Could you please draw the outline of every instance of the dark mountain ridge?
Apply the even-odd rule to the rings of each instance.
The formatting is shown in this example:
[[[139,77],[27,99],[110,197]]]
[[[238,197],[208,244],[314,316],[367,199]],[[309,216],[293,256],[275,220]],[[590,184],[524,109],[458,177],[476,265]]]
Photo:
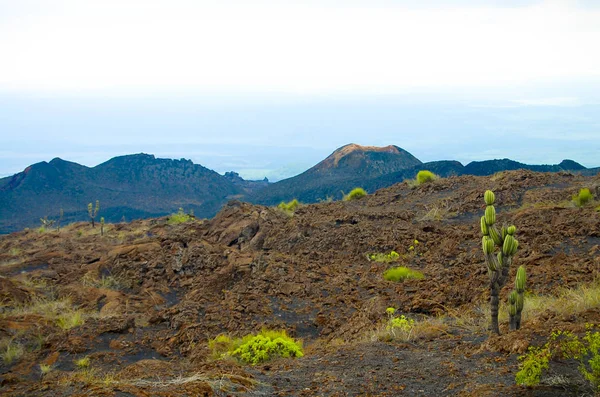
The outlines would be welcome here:
[[[193,210],[198,217],[213,217],[225,201],[234,198],[239,198],[256,188],[264,186],[264,182],[245,181],[244,186],[189,160],[158,159],[148,153],[116,157],[92,168],[56,158],[49,162],[40,162],[11,177],[0,179],[0,232],[8,232],[39,224],[39,218],[47,216],[56,219],[62,207],[65,222],[87,219],[87,204],[99,200],[101,209],[99,215],[105,218],[107,222],[119,222],[122,218],[129,219],[164,215],[173,212],[182,206],[186,211]]]
[[[574,172],[584,175],[596,175],[600,168],[589,169],[571,160],[565,160],[556,165],[528,165],[507,159],[472,162],[464,166],[460,162],[448,160],[423,163],[407,151],[393,145],[378,147],[349,144],[338,149],[325,159],[301,174],[272,184],[267,181],[246,181],[233,171],[223,175],[188,160],[161,159],[149,154],[138,154],[115,157],[92,168],[57,158],[50,161],[33,164],[18,174],[0,179],[0,234],[39,225],[39,219],[46,216],[57,220],[60,209],[64,210],[64,223],[87,219],[87,203],[100,201],[100,215],[108,222],[162,216],[176,211],[181,207],[188,211],[193,210],[197,217],[213,217],[224,203],[232,199],[240,199],[258,204],[273,205],[296,198],[305,203],[341,198],[343,193],[357,187],[364,187],[369,193],[415,177],[419,170],[427,169],[442,177],[466,175],[490,175],[500,171],[523,169],[541,172]]]

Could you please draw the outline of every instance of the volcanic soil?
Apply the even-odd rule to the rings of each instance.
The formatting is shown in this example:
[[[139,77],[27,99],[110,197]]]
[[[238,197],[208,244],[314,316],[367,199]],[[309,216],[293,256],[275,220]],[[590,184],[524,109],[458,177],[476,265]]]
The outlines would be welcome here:
[[[519,248],[513,263],[527,267],[527,294],[551,296],[595,282],[600,265],[600,215],[596,203],[579,208],[570,199],[584,186],[598,192],[600,176],[585,177],[564,173],[552,174],[513,170],[488,177],[461,176],[441,179],[416,187],[404,182],[353,201],[302,205],[292,215],[277,208],[230,201],[214,219],[171,224],[168,217],[105,226],[101,236],[99,225],[71,224],[58,230],[27,230],[0,237],[0,336],[3,352],[16,351],[14,358],[0,361],[0,394],[8,396],[422,396],[572,396],[591,392],[577,372],[577,362],[559,361],[539,387],[515,386],[518,358],[530,345],[541,346],[553,330],[563,329],[582,334],[587,323],[600,323],[600,307],[592,306],[576,313],[550,309],[529,317],[526,299],[522,329],[509,332],[507,321],[502,320],[500,337],[487,331],[489,283],[481,249],[479,221],[484,209],[483,194],[487,188],[495,191],[498,223],[516,224]],[[219,334],[242,336],[264,328],[287,330],[290,335],[303,341],[305,357],[278,359],[251,367],[232,360],[214,360],[206,342]],[[409,338],[395,338],[385,330],[388,306],[423,326]],[[402,265],[423,272],[424,279],[393,282],[382,279],[386,268]],[[393,251],[401,254],[391,263],[372,261],[368,255]],[[61,320],[79,315],[82,323],[65,327]],[[512,288],[513,270],[500,298],[504,301]],[[76,361],[88,357],[88,366]]]

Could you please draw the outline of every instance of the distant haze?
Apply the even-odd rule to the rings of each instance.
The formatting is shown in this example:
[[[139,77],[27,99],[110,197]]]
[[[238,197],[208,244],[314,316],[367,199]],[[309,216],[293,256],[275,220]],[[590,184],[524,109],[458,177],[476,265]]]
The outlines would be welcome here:
[[[505,157],[527,163],[557,163],[568,157],[588,167],[600,166],[600,16],[596,1],[334,1],[277,2],[273,1],[111,0],[97,2],[74,0],[0,0],[0,177],[16,173],[33,163],[58,157],[92,166],[118,155],[143,152],[171,158],[186,158],[222,173],[233,170],[248,179],[283,179],[304,171],[342,145],[353,142],[365,145],[398,145],[424,161],[454,159],[463,162]]]

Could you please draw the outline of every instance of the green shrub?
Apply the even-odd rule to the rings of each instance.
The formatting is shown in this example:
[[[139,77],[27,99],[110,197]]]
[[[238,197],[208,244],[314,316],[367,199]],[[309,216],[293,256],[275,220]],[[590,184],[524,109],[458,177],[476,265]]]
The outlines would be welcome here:
[[[517,384],[528,386],[534,386],[539,384],[543,371],[548,369],[550,360],[553,356],[562,359],[573,359],[579,361],[579,372],[589,383],[596,393],[600,392],[600,332],[591,330],[594,328],[594,324],[586,324],[587,331],[585,335],[581,338],[569,331],[556,331],[552,333],[547,343],[541,347],[530,347],[526,355],[519,357],[520,364],[515,379]]]
[[[294,199],[288,202],[289,203],[281,202],[278,206],[278,208],[288,215],[292,215],[299,206],[300,204],[298,200]]]
[[[349,201],[359,199],[367,195],[367,192],[362,188],[359,187],[354,189],[351,192],[346,195],[344,195],[343,200],[345,201]]]
[[[213,358],[219,358],[233,357],[247,364],[256,365],[270,360],[276,357],[303,357],[303,351],[301,342],[295,340],[287,335],[286,330],[274,331],[264,329],[255,335],[251,334],[241,338],[233,339],[226,335],[220,335],[208,342],[209,348],[212,352]]]
[[[587,188],[583,188],[579,191],[578,195],[573,196],[573,201],[578,207],[582,207],[593,200],[593,196],[589,189]]]
[[[184,208],[179,208],[177,213],[171,214],[168,218],[167,224],[178,224],[186,222],[190,220],[191,216],[190,215],[185,213],[183,209]]]
[[[386,325],[386,329],[394,338],[398,338],[404,340],[409,340],[411,336],[415,324],[414,320],[408,318],[403,315],[397,316],[395,314],[396,310],[392,307],[389,307],[385,310],[388,316],[388,320]]]
[[[515,380],[518,385],[529,386],[534,386],[539,384],[543,370],[548,369],[549,365],[550,353],[547,345],[540,347],[530,347],[526,354],[518,358],[520,362],[519,368],[520,368],[515,377]]]
[[[383,275],[384,279],[390,281],[398,282],[407,279],[423,279],[424,277],[423,273],[409,268],[403,266],[391,268],[385,271]]]
[[[422,170],[417,173],[416,180],[416,185],[418,186],[424,183],[430,182],[438,178],[435,174],[429,171],[425,170]]]

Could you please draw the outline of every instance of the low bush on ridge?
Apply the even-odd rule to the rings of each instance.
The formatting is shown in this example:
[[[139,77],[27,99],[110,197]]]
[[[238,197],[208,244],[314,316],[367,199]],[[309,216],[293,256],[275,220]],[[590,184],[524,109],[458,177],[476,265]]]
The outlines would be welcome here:
[[[431,172],[427,170],[422,170],[417,173],[416,180],[416,185],[418,186],[425,183],[438,179],[438,176]]]
[[[344,202],[345,201],[350,201],[359,199],[367,195],[367,192],[362,188],[358,187],[356,188],[355,188],[343,197]]]
[[[282,202],[276,207],[281,210],[285,213],[289,215],[292,215],[299,206],[300,204],[298,200],[294,199],[288,202],[289,203]]]

